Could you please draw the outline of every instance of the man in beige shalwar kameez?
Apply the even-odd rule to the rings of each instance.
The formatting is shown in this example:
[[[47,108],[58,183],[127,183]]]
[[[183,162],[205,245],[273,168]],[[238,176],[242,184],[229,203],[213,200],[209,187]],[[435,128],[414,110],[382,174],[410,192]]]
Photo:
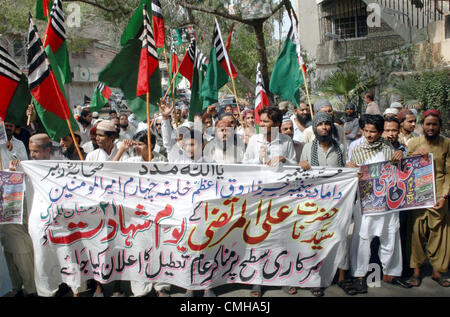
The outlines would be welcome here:
[[[414,269],[414,274],[410,281],[413,286],[419,286],[421,281],[420,272],[421,267],[425,262],[427,258],[433,268],[432,279],[444,287],[450,287],[450,280],[443,278],[442,273],[448,270],[450,259],[450,216],[448,206],[448,196],[450,188],[450,139],[440,135],[440,130],[442,123],[439,110],[429,110],[424,112],[422,121],[423,135],[413,139],[408,144],[409,156],[433,154],[435,174],[436,202],[433,208],[412,211],[411,215],[413,222],[411,246],[411,252],[410,267]]]

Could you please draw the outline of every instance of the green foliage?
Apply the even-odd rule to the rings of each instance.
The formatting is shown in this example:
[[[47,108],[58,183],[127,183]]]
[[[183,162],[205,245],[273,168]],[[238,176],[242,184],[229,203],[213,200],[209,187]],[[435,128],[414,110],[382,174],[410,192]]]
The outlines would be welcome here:
[[[345,104],[352,101],[370,88],[374,86],[376,82],[374,78],[367,79],[363,77],[361,71],[354,67],[349,67],[345,69],[333,72],[332,74],[318,85],[318,90],[327,96],[343,96],[344,101],[343,103]]]

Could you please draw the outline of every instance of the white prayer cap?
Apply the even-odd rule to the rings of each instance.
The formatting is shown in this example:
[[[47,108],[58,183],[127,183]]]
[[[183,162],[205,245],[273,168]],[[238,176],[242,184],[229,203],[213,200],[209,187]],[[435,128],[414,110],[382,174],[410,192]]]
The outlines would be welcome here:
[[[191,121],[185,121],[181,126],[181,127],[185,127],[189,129],[192,129],[194,127],[194,123]]]
[[[112,121],[108,120],[102,120],[97,126],[97,131],[112,132],[116,132],[116,128],[114,123]]]
[[[401,103],[397,102],[393,102],[392,104],[391,102],[390,108],[402,109],[403,107]]]
[[[393,108],[388,108],[384,111],[383,116],[389,114],[397,115],[399,111],[397,110],[399,109]]]
[[[97,118],[99,117],[99,113],[97,112],[93,112],[92,115],[92,117],[96,119]]]

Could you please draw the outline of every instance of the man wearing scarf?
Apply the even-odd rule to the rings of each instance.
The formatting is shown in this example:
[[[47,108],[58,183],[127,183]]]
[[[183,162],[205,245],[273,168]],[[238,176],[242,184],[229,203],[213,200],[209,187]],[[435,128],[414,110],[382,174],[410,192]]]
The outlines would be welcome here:
[[[310,143],[305,144],[301,154],[299,166],[306,170],[310,169],[313,166],[345,167],[345,156],[342,148],[332,136],[332,131],[333,119],[327,112],[318,112],[313,119],[312,127],[316,138]]]
[[[334,113],[333,108],[330,102],[325,99],[315,101],[314,106],[314,116],[321,112],[327,112],[334,120]],[[337,140],[339,144],[343,144],[346,150],[347,144],[343,127],[339,126],[338,124],[334,123],[332,126],[332,134],[333,138]],[[315,137],[314,130],[313,132],[312,125],[303,131],[301,142],[308,143],[312,142]]]
[[[345,156],[343,146],[338,144],[338,142],[333,138],[332,134],[333,118],[326,112],[319,112],[313,117],[312,126],[315,138],[311,143],[306,143],[302,151],[299,165],[305,170],[309,170],[313,166],[345,167]],[[339,275],[338,284],[348,295],[354,295],[355,291],[353,290],[350,282],[344,281],[345,271],[349,269],[348,256],[347,239],[343,239],[340,244],[338,254],[342,259],[339,263]],[[322,288],[312,288],[311,291],[314,296],[323,296],[324,292]],[[289,293],[293,293],[292,286]]]
[[[345,117],[344,130],[346,138],[346,139],[349,144],[358,138],[360,129],[359,126],[357,113],[356,106],[352,103],[348,103],[345,108]]]
[[[410,267],[414,269],[413,277],[409,281],[414,286],[420,286],[421,280],[421,267],[427,259],[433,268],[432,279],[440,285],[444,287],[450,287],[450,280],[443,278],[441,272],[447,272],[450,260],[450,217],[448,209],[448,198],[450,187],[450,139],[440,135],[440,129],[442,125],[441,113],[437,110],[428,110],[423,113],[423,118],[421,123],[423,130],[423,135],[410,140],[408,143],[409,156],[433,154],[433,159],[435,174],[436,204],[431,208],[419,210],[415,210],[410,213],[413,225],[412,232]]]
[[[371,250],[370,246],[373,238],[378,236],[380,240],[380,250],[379,255],[383,270],[383,280],[388,283],[401,286],[407,288],[412,286],[398,278],[402,275],[402,256],[399,229],[400,225],[398,213],[361,215],[359,202],[354,210],[353,215],[355,225],[350,250],[350,260],[352,276],[356,278],[354,286],[358,293],[367,293],[367,284],[365,278],[367,273],[370,260]],[[364,139],[361,144],[353,150],[351,160],[346,166],[353,167],[391,160],[395,150],[391,144],[381,137],[384,130],[384,120],[382,116],[378,115],[366,115],[364,118]]]

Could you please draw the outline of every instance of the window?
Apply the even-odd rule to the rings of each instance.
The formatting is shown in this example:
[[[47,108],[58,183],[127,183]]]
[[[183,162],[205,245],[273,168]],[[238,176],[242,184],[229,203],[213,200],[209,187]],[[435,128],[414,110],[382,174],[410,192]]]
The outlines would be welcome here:
[[[367,19],[367,6],[362,0],[344,0],[334,1],[330,0],[322,3],[320,8],[322,39],[325,40],[330,40],[325,34],[330,33],[337,35],[344,39],[359,38],[367,36],[368,32]]]

